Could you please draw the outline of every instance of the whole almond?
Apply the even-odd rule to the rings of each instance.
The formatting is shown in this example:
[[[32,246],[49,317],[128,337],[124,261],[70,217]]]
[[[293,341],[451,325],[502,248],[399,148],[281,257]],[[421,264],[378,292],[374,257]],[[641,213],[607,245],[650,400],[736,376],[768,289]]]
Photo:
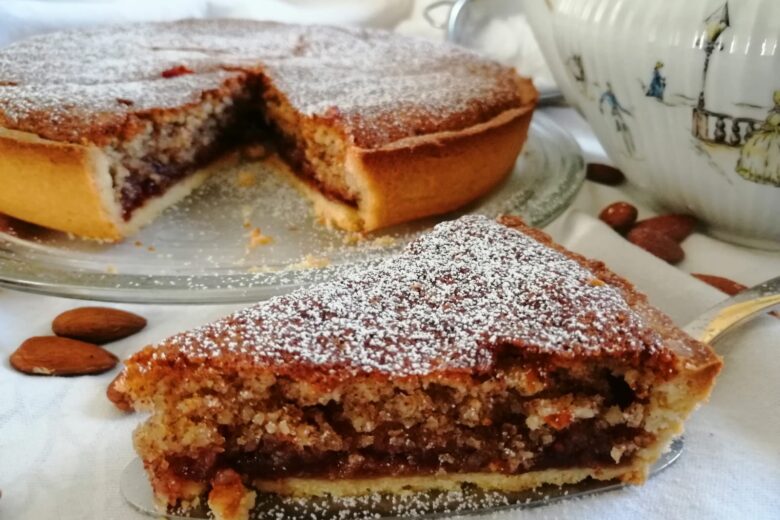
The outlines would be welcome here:
[[[668,236],[678,243],[681,242],[691,234],[697,224],[697,220],[692,216],[680,214],[667,214],[645,219],[636,223],[634,228],[648,228],[654,231]]]
[[[111,382],[107,388],[106,393],[108,399],[120,410],[126,412],[132,412],[133,410],[132,404],[126,395],[123,390],[124,382],[124,372],[120,372]]]
[[[110,370],[116,366],[118,359],[115,355],[96,345],[71,339],[54,336],[31,337],[23,342],[10,358],[11,365],[20,372],[38,375],[52,375],[56,376],[97,374]]]
[[[718,276],[697,273],[693,273],[692,275],[702,281],[731,296],[738,294],[747,288],[746,286],[727,278]]]
[[[676,264],[683,260],[684,256],[684,252],[678,243],[667,235],[657,232],[650,228],[646,227],[639,227],[635,226],[627,235],[627,239],[632,243],[642,248],[661,259],[666,261],[671,264]]]
[[[626,233],[633,225],[636,221],[638,213],[637,208],[628,202],[618,201],[607,206],[599,213],[599,218],[621,234]]]
[[[81,307],[64,312],[53,319],[52,330],[56,335],[80,340],[98,344],[102,344],[121,339],[136,333],[144,328],[147,322],[144,318],[135,314],[121,310],[104,307]]]
[[[622,184],[625,180],[625,176],[619,169],[605,164],[597,163],[588,163],[586,170],[586,175],[587,179],[598,183],[612,186]]]

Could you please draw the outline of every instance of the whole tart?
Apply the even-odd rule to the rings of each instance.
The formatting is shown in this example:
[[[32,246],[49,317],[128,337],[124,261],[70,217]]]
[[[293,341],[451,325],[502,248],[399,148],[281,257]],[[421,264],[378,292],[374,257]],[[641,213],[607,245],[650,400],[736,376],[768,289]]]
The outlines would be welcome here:
[[[243,20],[193,20],[170,23],[150,23],[53,33],[26,39],[0,50],[0,213],[85,237],[117,241],[152,220],[163,209],[181,199],[206,178],[213,161],[247,140],[271,140],[277,153],[292,167],[294,182],[313,200],[315,212],[324,222],[344,229],[367,231],[455,209],[488,192],[508,174],[524,142],[537,94],[531,83],[510,69],[458,47],[372,30],[289,25]]]
[[[150,411],[152,416],[135,431],[135,443],[160,504],[184,507],[205,500],[219,519],[244,519],[257,490],[295,496],[342,495],[458,488],[466,483],[493,490],[517,491],[544,485],[573,483],[588,478],[640,483],[696,405],[707,397],[722,363],[709,347],[687,336],[628,283],[599,263],[567,251],[512,216],[493,221],[476,215],[444,223],[410,245],[400,254],[368,269],[350,272],[332,281],[260,303],[213,323],[145,348],[126,362],[121,389],[136,409]]]

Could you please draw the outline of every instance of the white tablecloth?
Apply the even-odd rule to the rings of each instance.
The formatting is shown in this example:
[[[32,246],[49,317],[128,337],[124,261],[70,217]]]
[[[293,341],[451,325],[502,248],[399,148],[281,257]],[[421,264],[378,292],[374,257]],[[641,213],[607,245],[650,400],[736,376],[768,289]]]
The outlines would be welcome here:
[[[118,413],[104,396],[105,388],[118,370],[103,375],[74,378],[31,377],[17,373],[8,365],[8,355],[28,336],[49,334],[53,315],[86,302],[26,294],[0,289],[0,490],[0,519],[137,519],[144,518],[124,503],[119,493],[119,475],[133,456],[130,433],[142,416]],[[643,486],[526,511],[501,513],[497,518],[549,519],[562,518],[780,518],[780,320],[764,316],[717,344],[727,363],[709,403],[694,414],[688,425],[685,454],[675,465]],[[698,234],[684,241],[687,258],[680,268],[669,266],[625,241],[592,216],[606,203],[630,197],[630,188],[614,189],[586,182],[573,207],[547,228],[558,240],[574,250],[606,261],[609,266],[632,280],[681,325],[723,297],[720,293],[688,275],[685,271],[720,274],[751,284],[780,274],[780,255],[736,247]],[[112,351],[124,358],[146,343],[220,317],[238,307],[234,305],[202,306],[115,305],[148,317],[150,325],[139,334],[109,346]],[[599,158],[602,152],[580,118],[570,109],[547,109],[548,113],[574,133],[591,158]]]
[[[287,22],[349,25],[391,28],[408,16],[412,8],[412,0],[372,0],[368,2],[359,0],[157,0],[1,0],[0,5],[0,46],[31,35],[59,30],[117,23],[178,20],[184,18],[246,18]]]

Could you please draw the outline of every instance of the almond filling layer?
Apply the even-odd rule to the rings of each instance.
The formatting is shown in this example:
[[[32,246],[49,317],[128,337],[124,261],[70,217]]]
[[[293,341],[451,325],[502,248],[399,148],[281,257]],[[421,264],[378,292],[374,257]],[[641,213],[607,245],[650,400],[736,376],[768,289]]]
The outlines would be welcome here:
[[[141,118],[142,131],[127,141],[117,141],[103,149],[113,162],[110,167],[116,199],[121,208],[123,220],[129,221],[135,212],[151,198],[162,195],[176,183],[240,144],[249,141],[262,141],[270,145],[293,167],[293,171],[328,197],[353,206],[357,205],[355,190],[349,187],[343,173],[344,144],[340,135],[329,127],[301,117],[271,86],[263,86],[259,78],[249,78],[225,87],[226,91],[208,94],[197,104],[172,113],[165,113]]]
[[[481,472],[516,474],[552,468],[605,467],[629,463],[636,451],[652,443],[655,437],[642,428],[647,412],[647,389],[629,385],[623,375],[609,367],[546,370],[508,365],[498,370],[494,377],[471,378],[466,386],[454,381],[381,385],[371,380],[339,391],[341,397],[306,395],[312,391],[287,378],[278,378],[268,389],[266,398],[241,410],[241,423],[218,426],[224,442],[218,451],[200,450],[192,454],[169,453],[166,458],[167,468],[182,480],[206,481],[220,468],[233,468],[248,480],[270,480],[287,477],[355,478],[446,473]]]

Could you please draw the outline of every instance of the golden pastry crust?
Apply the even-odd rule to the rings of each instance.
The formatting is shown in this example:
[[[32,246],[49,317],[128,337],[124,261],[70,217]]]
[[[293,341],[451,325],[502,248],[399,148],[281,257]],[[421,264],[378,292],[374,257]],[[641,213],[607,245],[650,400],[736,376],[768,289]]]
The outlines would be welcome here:
[[[590,477],[599,480],[609,480],[618,479],[634,483],[640,483],[645,480],[643,474],[635,478],[622,467],[616,468],[586,468],[533,471],[517,475],[507,475],[492,473],[467,473],[435,475],[367,478],[361,479],[343,479],[339,480],[308,478],[289,478],[274,480],[256,480],[252,483],[257,490],[288,496],[357,496],[375,493],[403,494],[408,492],[436,490],[455,491],[462,489],[462,484],[472,484],[482,489],[509,492],[523,491],[538,488],[544,485],[562,485],[576,483]]]
[[[33,134],[0,128],[0,184],[4,188],[0,192],[0,209],[5,214],[46,227],[68,231],[83,237],[117,240],[122,237],[122,225],[114,203],[110,178],[105,170],[107,161],[97,147],[65,143],[42,139]]]
[[[506,111],[488,122],[457,132],[445,132],[419,138],[411,138],[379,150],[356,150],[348,156],[347,166],[365,187],[359,210],[364,229],[372,230],[434,214],[442,214],[458,208],[489,192],[510,173],[518,154],[526,139],[532,113],[532,106]]]

